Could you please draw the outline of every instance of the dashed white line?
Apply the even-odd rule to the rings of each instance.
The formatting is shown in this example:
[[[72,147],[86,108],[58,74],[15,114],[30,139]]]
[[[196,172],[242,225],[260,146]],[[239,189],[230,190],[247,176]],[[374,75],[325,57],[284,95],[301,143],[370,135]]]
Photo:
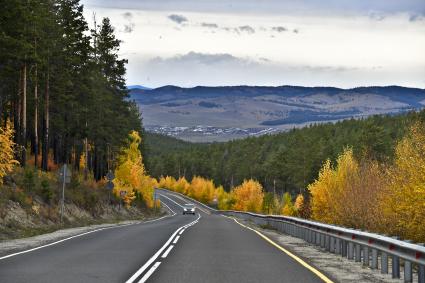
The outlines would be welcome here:
[[[170,252],[173,248],[175,246],[171,245],[170,245],[167,250],[163,253],[162,258],[166,258]]]
[[[198,218],[196,220],[177,229],[166,242],[146,263],[135,273],[125,282],[127,283],[131,283],[135,281],[153,262],[157,259],[168,246],[177,234],[183,229],[183,230],[192,225],[196,222],[201,218],[201,214],[198,214]]]
[[[182,233],[183,233],[185,229],[182,229],[179,233],[180,236]],[[191,226],[191,225],[190,224],[190,226]]]
[[[180,237],[181,236],[178,236],[174,239],[173,244],[176,244]]]
[[[139,283],[143,283],[147,281],[148,279],[155,271],[159,266],[162,263],[160,262],[156,262],[146,274],[142,277],[140,281],[137,282]]]

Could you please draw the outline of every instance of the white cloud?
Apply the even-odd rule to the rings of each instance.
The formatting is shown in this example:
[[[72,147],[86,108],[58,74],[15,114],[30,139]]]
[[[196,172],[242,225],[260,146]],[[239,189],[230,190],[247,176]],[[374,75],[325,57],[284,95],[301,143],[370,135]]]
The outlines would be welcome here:
[[[351,87],[362,85],[399,84],[401,85],[425,87],[425,22],[420,14],[407,13],[385,14],[381,21],[370,13],[349,16],[337,14],[331,16],[317,15],[268,14],[214,13],[210,12],[143,10],[131,10],[129,15],[123,14],[123,9],[96,8],[98,16],[108,16],[117,28],[119,39],[123,40],[122,53],[129,59],[128,72],[128,83],[155,86],[170,84],[186,86],[208,84],[242,84],[279,85],[283,84],[328,85]],[[125,33],[125,26],[130,22],[134,24],[131,33]],[[85,13],[89,19],[93,10],[86,9]],[[179,16],[177,21],[169,19],[171,15]]]

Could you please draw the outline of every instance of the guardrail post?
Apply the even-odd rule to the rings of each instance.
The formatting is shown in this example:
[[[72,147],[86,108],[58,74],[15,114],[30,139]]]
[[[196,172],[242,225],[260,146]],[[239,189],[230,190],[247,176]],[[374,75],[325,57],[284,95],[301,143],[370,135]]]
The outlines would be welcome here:
[[[425,265],[419,265],[418,268],[418,282],[421,283],[425,283]]]
[[[376,249],[372,249],[372,257],[371,268],[373,269],[377,269],[378,267],[378,250]]]
[[[412,263],[412,262],[405,260],[404,263],[404,282],[408,283],[413,281]],[[408,243],[413,243],[413,241],[409,240],[404,241]]]
[[[355,247],[355,261],[357,262],[361,262],[361,246],[360,244],[356,244]]]
[[[413,278],[412,267],[412,263],[409,261],[405,261],[404,264],[404,283],[405,281],[407,283],[412,282]]]
[[[342,248],[341,252],[341,256],[343,257],[347,257],[347,241],[343,240],[342,239],[342,243],[341,248]]]
[[[320,234],[320,246],[323,248],[325,248],[325,235],[321,233]]]
[[[341,254],[341,240],[339,238],[335,238],[335,253],[337,254]]]
[[[316,246],[320,246],[321,240],[320,234],[319,232],[315,232],[315,236],[316,234],[315,239]]]
[[[331,236],[330,239],[330,251],[331,253],[335,253],[335,238]]]
[[[394,255],[392,257],[392,278],[400,278],[400,260],[398,256]]]
[[[363,265],[365,266],[369,266],[370,257],[369,256],[369,247],[365,246],[363,248]]]
[[[425,283],[425,265],[418,265],[418,283]],[[425,246],[425,243],[418,243],[418,245]]]
[[[388,257],[387,253],[383,252],[381,252],[381,273],[384,274],[388,274]]]
[[[354,258],[354,243],[352,242],[348,242],[348,258],[349,260],[353,260]]]
[[[330,251],[330,237],[329,235],[325,235],[325,247],[326,251]]]
[[[400,258],[398,256],[394,255],[392,257],[392,278],[400,278]],[[400,238],[396,236],[392,238],[399,240]],[[394,249],[393,247],[392,249]]]

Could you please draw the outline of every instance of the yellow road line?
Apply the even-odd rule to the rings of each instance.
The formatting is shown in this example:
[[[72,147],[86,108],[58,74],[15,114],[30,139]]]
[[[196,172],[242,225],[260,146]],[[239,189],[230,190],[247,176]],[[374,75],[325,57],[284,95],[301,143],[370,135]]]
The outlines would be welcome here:
[[[289,251],[273,241],[269,238],[260,232],[239,222],[234,218],[228,217],[228,218],[232,219],[237,223],[243,227],[250,230],[255,232],[256,233],[265,240],[271,244],[291,257],[303,266],[312,272],[325,282],[328,283],[334,283],[333,281],[328,278],[328,277],[312,266],[307,263],[299,257]]]

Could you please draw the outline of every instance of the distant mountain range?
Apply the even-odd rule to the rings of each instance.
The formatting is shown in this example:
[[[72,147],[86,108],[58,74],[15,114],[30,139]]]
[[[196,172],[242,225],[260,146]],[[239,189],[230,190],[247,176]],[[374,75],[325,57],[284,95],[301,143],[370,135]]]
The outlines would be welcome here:
[[[129,85],[131,86],[127,86],[127,89],[131,90],[136,89],[146,90],[150,90],[153,88],[144,87],[146,86],[136,85]]]
[[[247,86],[182,88],[174,86],[166,86],[154,89],[132,86],[130,90],[131,98],[137,102],[141,108],[144,125],[149,131],[162,133],[193,141],[219,141],[286,130],[314,123],[365,117],[376,114],[395,114],[408,111],[422,109],[425,105],[425,89],[409,88],[397,86],[375,87],[361,87],[350,89],[344,89],[329,87],[309,87],[289,86],[269,87]]]

